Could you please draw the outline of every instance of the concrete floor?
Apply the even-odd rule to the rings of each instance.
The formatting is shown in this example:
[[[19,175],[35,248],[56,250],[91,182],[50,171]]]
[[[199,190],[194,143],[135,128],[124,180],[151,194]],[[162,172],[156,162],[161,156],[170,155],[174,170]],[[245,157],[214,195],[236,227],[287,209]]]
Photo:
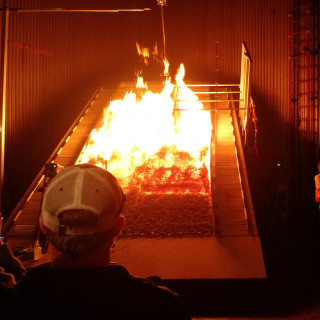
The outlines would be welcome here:
[[[275,320],[279,319],[300,320],[320,320],[320,238],[312,225],[301,225],[297,226],[283,225],[274,225],[272,237],[262,237],[262,245],[267,273],[267,279],[224,279],[196,280],[187,282],[179,281],[168,281],[167,285],[178,292],[191,314],[194,320]]]
[[[137,277],[147,277],[155,275],[164,279],[230,279],[235,278],[239,279],[248,278],[265,278],[266,276],[259,236],[247,236],[219,237],[149,238],[121,239],[115,242],[115,247],[111,253],[111,260],[126,266],[131,274]]]

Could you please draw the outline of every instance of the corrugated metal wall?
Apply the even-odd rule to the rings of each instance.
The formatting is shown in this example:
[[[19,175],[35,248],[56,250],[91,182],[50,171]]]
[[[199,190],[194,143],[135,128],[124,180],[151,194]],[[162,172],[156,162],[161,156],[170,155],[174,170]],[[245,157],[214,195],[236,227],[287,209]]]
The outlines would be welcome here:
[[[153,10],[139,13],[29,13],[10,12],[10,17],[8,70],[9,76],[8,91],[5,176],[5,187],[8,197],[6,206],[9,210],[19,199],[94,91],[99,84],[115,85],[122,80],[134,80],[138,61],[135,44],[136,40],[146,47],[152,47],[156,41],[162,51],[162,41],[160,7],[153,1],[70,1],[8,0],[10,8],[96,8],[100,9],[148,7]],[[216,0],[180,1],[168,0],[164,12],[167,56],[171,65],[171,74],[175,73],[180,63],[184,63],[186,70],[186,79],[225,83],[240,83],[241,42],[245,40],[253,59],[253,80],[252,95],[256,103],[259,120],[259,140],[261,157],[265,159],[266,170],[273,170],[274,163],[287,156],[288,142],[282,128],[287,128],[288,115],[287,70],[287,31],[288,1],[270,0]]]
[[[245,41],[253,60],[252,96],[257,106],[259,129],[259,136],[261,157],[270,157],[271,165],[284,158],[287,153],[288,144],[285,136],[279,131],[288,126],[287,60],[287,27],[288,5],[287,1],[252,1],[248,0],[234,1],[210,1],[210,13],[208,33],[211,44],[208,49],[210,57],[214,57],[218,50],[217,76],[218,82],[239,82],[240,54],[241,41]],[[215,74],[215,64],[211,63],[208,70],[212,78]],[[218,49],[213,46],[216,40]]]
[[[240,59],[240,52],[241,42],[245,41],[252,58],[252,89],[251,94],[255,102],[258,119],[258,158],[252,154],[251,159],[249,171],[252,177],[253,191],[253,197],[258,203],[271,221],[277,218],[278,213],[275,204],[277,198],[278,186],[284,179],[286,183],[290,169],[290,146],[288,138],[289,126],[288,93],[287,89],[288,83],[288,23],[289,1],[258,1],[242,0],[236,1],[209,1],[208,36],[210,43],[208,50],[208,56],[212,58],[217,54],[217,63],[210,63],[208,72],[211,78],[215,79],[219,82],[234,83],[239,81]],[[286,216],[289,212],[280,212]]]
[[[3,201],[5,206],[11,208],[20,198],[67,130],[96,88],[105,82],[116,85],[118,80],[125,77],[134,80],[137,57],[135,45],[136,35],[141,35],[150,24],[150,16],[146,17],[149,12],[135,13],[58,13],[20,12],[10,11],[8,61],[8,89],[5,160],[5,189],[7,198]],[[10,8],[30,9],[45,8],[63,8],[70,9],[85,8],[89,9],[102,8],[112,9],[122,8],[143,7],[139,1],[135,3],[116,1],[101,6],[101,2],[87,1],[34,1],[7,1]],[[149,28],[149,34],[153,32],[153,27]]]

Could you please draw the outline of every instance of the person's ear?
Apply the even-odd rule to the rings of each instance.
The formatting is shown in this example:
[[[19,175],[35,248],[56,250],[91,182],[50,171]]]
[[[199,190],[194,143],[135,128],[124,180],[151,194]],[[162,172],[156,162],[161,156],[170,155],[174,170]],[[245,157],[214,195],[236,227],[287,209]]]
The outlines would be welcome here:
[[[45,236],[46,234],[46,229],[44,225],[42,217],[40,215],[39,220],[39,225],[40,229]]]
[[[117,219],[117,220],[114,227],[114,238],[116,238],[120,233],[124,225],[125,221],[125,219],[123,215],[120,215]]]

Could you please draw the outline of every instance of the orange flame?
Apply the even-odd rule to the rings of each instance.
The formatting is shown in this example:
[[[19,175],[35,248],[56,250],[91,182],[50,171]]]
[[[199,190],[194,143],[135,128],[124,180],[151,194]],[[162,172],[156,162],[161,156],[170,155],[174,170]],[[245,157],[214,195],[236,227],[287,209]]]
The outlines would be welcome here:
[[[165,59],[163,60],[164,66],[164,76],[169,76],[169,63],[167,59]]]
[[[159,185],[166,185],[166,192],[180,192],[187,193],[191,191],[185,187],[178,190],[174,187],[185,178],[197,180],[204,171],[208,179],[210,168],[210,144],[212,125],[209,111],[202,110],[203,106],[198,100],[197,96],[190,90],[184,82],[184,68],[182,64],[176,77],[176,85],[171,84],[170,79],[165,82],[161,93],[154,93],[148,90],[138,99],[136,94],[128,91],[122,100],[111,101],[109,105],[104,111],[104,119],[103,124],[100,128],[93,130],[86,145],[79,156],[78,163],[94,163],[104,168],[107,161],[108,170],[116,176],[125,190],[135,186],[139,183],[144,184],[148,181],[148,187],[144,191],[159,190]],[[142,77],[137,80],[143,84]],[[200,191],[209,192],[201,187]]]
[[[142,56],[143,58],[144,63],[147,65],[148,65],[149,51],[149,49],[141,46],[137,41],[136,44],[136,45],[139,56]]]
[[[148,87],[147,83],[145,83],[143,77],[141,75],[137,74],[137,77],[136,88],[140,89],[144,88],[142,89],[147,89]]]

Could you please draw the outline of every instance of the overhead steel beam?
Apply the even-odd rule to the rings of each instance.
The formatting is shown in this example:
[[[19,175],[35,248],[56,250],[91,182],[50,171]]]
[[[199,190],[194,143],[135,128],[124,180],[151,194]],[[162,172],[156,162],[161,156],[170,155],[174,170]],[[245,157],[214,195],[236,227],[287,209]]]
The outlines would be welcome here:
[[[24,13],[59,13],[63,12],[76,13],[109,13],[130,12],[136,12],[149,11],[152,9],[148,8],[124,9],[72,9],[58,8],[38,9],[27,9],[11,8],[7,8],[3,7],[1,11],[6,11]]]

